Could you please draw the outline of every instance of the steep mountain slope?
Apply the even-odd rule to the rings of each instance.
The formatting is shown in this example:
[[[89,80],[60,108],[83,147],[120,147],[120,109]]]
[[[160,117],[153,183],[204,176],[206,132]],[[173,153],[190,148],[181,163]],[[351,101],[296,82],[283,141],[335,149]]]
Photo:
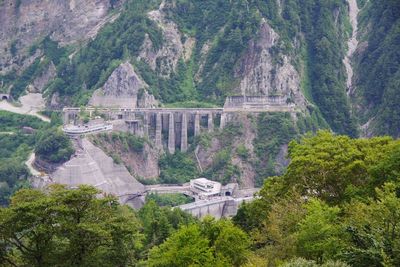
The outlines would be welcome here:
[[[63,45],[71,44],[86,40],[94,37],[104,24],[115,19],[109,16],[110,11],[123,1],[95,0],[84,1],[80,0],[56,1],[46,1],[34,0],[28,1],[4,0],[0,2],[0,22],[2,26],[0,32],[0,73],[3,74],[8,72],[13,69],[18,70],[31,64],[33,59],[39,56],[44,51],[39,51],[31,50],[30,55],[26,55],[29,49],[34,43],[40,42],[46,36],[50,35],[53,40]]]
[[[359,18],[360,22],[359,38],[361,41],[356,54],[355,65],[356,63],[355,91],[352,95],[356,114],[357,114],[363,127],[364,135],[369,136],[383,134],[388,134],[396,137],[400,136],[400,68],[400,1],[386,0],[384,1],[368,1],[362,7],[362,11]],[[359,1],[361,4],[366,1]]]
[[[399,73],[399,1],[311,0],[234,0],[187,0],[67,1],[59,4],[36,1],[22,2],[9,0],[0,2],[0,12],[3,25],[0,42],[4,51],[0,60],[2,67],[0,78],[2,91],[9,91],[16,100],[26,90],[45,93],[48,108],[57,109],[69,105],[77,106],[107,102],[121,91],[120,84],[126,92],[132,89],[135,97],[144,94],[150,106],[163,105],[185,107],[222,106],[227,96],[238,95],[260,95],[281,97],[297,107],[297,114],[266,114],[246,118],[237,116],[233,125],[224,132],[201,137],[188,155],[192,161],[204,166],[203,174],[222,181],[228,177],[241,179],[249,185],[282,169],[287,142],[301,134],[321,128],[329,128],[336,132],[355,136],[359,135],[359,121],[363,126],[362,133],[367,135],[382,134],[399,135],[398,103]],[[202,155],[205,160],[195,158],[195,151]],[[241,174],[234,166],[242,166],[244,170]],[[35,16],[29,16],[29,10],[36,10]],[[130,82],[123,77],[133,77]],[[129,88],[132,83],[137,87]]]
[[[342,61],[345,51],[347,5],[340,1],[321,3],[317,1],[308,1],[300,5],[297,1],[289,1],[281,5],[277,2],[248,1],[237,1],[233,3],[226,1],[164,1],[166,2],[152,1],[146,3],[136,2],[129,2],[120,17],[112,24],[103,29],[98,37],[73,58],[71,63],[64,62],[58,66],[58,79],[50,86],[49,90],[65,96],[70,96],[84,103],[93,90],[101,86],[112,71],[122,60],[131,59],[153,94],[162,102],[167,103],[194,100],[222,105],[226,96],[239,93],[253,94],[282,95],[313,112],[319,109],[326,120],[335,131],[356,135],[356,128],[350,114],[350,109],[345,92],[345,73]]]

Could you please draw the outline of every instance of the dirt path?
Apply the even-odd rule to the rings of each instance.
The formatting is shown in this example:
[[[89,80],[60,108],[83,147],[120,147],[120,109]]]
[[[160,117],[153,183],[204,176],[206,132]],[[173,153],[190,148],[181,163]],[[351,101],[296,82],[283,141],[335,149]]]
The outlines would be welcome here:
[[[354,74],[353,69],[351,65],[351,58],[357,48],[358,44],[357,36],[358,28],[358,23],[357,18],[360,10],[359,9],[357,4],[357,0],[347,0],[349,7],[349,12],[350,22],[352,26],[353,29],[351,38],[348,41],[348,50],[346,55],[344,59],[344,64],[346,69],[347,75],[347,80],[346,84],[347,88],[347,94],[350,95],[353,91],[354,89],[352,85],[352,79]]]
[[[46,122],[50,122],[49,118],[38,113],[43,110],[44,110],[45,106],[45,103],[42,94],[35,93],[30,93],[26,95],[25,95],[20,98],[21,106],[15,106],[10,103],[6,101],[0,101],[0,110],[4,110],[15,113],[21,114],[32,115],[37,117]]]

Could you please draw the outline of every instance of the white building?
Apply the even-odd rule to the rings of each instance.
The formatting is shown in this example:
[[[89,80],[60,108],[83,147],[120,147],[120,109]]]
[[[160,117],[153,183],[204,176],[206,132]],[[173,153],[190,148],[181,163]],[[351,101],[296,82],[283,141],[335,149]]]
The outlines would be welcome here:
[[[190,189],[194,192],[195,192],[201,197],[210,197],[219,196],[221,193],[221,183],[209,180],[205,178],[199,178],[190,181]]]

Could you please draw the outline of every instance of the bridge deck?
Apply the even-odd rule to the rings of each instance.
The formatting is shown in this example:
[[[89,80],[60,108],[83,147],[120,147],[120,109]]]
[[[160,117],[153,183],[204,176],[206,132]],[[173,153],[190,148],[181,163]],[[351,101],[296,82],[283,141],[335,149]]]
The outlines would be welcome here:
[[[267,108],[260,107],[238,108],[233,107],[225,108],[138,108],[134,109],[126,108],[95,108],[91,107],[85,108],[85,111],[112,112],[140,112],[147,113],[151,112],[158,113],[172,113],[177,112],[181,113],[185,112],[190,113],[197,113],[195,112],[204,113],[235,113],[239,112],[248,113],[276,112],[296,112],[299,110],[293,106],[288,106],[270,106]],[[80,112],[80,108],[69,107],[71,108],[64,108],[62,112]]]
[[[222,112],[225,110],[222,108],[137,108],[133,109],[129,108],[100,108],[88,107],[84,109],[86,110],[84,111],[110,111],[131,112],[182,112],[186,111],[190,112],[194,112],[198,111],[203,112]],[[82,109],[73,107],[69,107],[67,108],[63,108],[63,112],[69,111],[78,112]]]

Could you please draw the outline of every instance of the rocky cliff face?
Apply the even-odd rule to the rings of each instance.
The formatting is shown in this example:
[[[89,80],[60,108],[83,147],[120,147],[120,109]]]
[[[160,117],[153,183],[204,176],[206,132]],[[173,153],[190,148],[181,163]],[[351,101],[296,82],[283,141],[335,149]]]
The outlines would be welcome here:
[[[41,93],[49,82],[51,82],[56,76],[56,68],[52,61],[47,67],[33,82],[30,86],[30,90],[28,91],[34,92]]]
[[[161,48],[157,49],[146,33],[145,37],[139,57],[139,59],[144,60],[151,68],[162,76],[167,77],[171,75],[176,69],[179,60],[183,58],[187,61],[190,57],[194,44],[194,38],[186,38],[186,42],[182,42],[182,36],[175,22],[166,18],[165,9],[167,5],[163,0],[159,8],[148,13],[148,17],[157,24],[157,26],[161,29],[163,36],[163,43],[161,44]]]
[[[151,180],[157,178],[159,175],[159,165],[158,167],[159,154],[158,150],[147,143],[144,144],[143,151],[139,152],[126,151],[124,148],[124,144],[118,141],[114,142],[106,142],[104,139],[93,136],[91,138],[97,146],[110,155],[118,155],[123,163],[128,169],[131,174],[136,178],[141,179],[149,179]]]
[[[290,61],[289,57],[279,52],[274,52],[273,49],[279,47],[279,36],[271,27],[265,19],[263,19],[257,36],[249,42],[247,51],[242,57],[238,66],[235,71],[235,77],[240,79],[240,84],[235,90],[236,93],[242,95],[263,95],[267,96],[276,95],[287,97],[300,106],[304,107],[306,103],[305,99],[300,90],[300,76]],[[279,49],[274,50],[279,51]]]
[[[4,74],[13,68],[18,69],[23,66],[25,61],[29,58],[27,54],[30,46],[39,41],[49,34],[53,40],[63,45],[75,43],[94,37],[105,23],[115,18],[109,15],[113,7],[108,0],[55,0],[51,1],[33,0],[19,1],[21,0],[5,0],[0,3],[0,46],[0,74]],[[125,0],[117,1],[118,5]]]
[[[129,62],[125,62],[115,69],[102,88],[95,91],[89,103],[91,106],[117,106],[127,108],[135,108],[139,106],[144,107],[149,107],[156,106],[157,104],[154,98],[145,90],[149,86],[138,76],[133,67]],[[142,92],[141,96],[138,95]]]

